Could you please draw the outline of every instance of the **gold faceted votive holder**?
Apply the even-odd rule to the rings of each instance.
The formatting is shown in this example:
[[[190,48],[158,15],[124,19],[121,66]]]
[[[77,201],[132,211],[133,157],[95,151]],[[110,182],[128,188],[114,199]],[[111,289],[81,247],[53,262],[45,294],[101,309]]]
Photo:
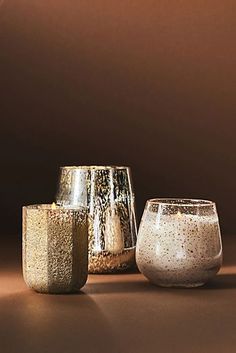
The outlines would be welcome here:
[[[71,208],[66,209],[62,207],[54,205],[43,204],[41,205],[32,205],[23,207],[23,274],[25,282],[30,288],[42,293],[63,293],[76,292],[86,283],[88,271],[88,243],[87,220],[86,210],[82,208],[75,209]]]

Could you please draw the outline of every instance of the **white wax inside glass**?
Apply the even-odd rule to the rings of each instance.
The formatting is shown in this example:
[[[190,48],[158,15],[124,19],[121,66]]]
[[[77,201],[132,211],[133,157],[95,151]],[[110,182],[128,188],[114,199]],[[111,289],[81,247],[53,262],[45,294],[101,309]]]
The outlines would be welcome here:
[[[188,258],[189,262],[197,256],[203,258],[211,257],[218,254],[219,244],[219,232],[218,219],[216,215],[208,216],[202,216],[182,213],[180,214],[159,214],[146,210],[145,212],[143,221],[140,227],[139,236],[142,243],[143,250],[147,252],[151,258],[161,258],[162,256],[163,261],[165,257],[172,258],[172,262],[181,261],[179,260]]]

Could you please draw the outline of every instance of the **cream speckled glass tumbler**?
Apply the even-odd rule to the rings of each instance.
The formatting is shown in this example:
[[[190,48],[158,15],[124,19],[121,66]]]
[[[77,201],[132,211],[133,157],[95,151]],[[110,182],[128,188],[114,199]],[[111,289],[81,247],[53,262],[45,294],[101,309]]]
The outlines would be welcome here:
[[[131,267],[135,262],[136,226],[134,199],[131,177],[130,168],[126,167],[112,166],[70,166],[61,168],[58,191],[56,199],[58,205],[78,207],[82,206],[87,207],[88,211],[89,241],[89,273],[101,273],[121,271]]]
[[[194,287],[202,285],[215,275],[219,271],[222,261],[222,251],[221,238],[218,218],[215,203],[211,201],[201,200],[179,199],[153,199],[147,201],[138,234],[136,258],[138,267],[143,274],[153,283],[162,286],[173,286]]]
[[[85,209],[65,209],[61,207],[43,204],[45,205],[33,205],[23,207],[23,273],[26,284],[31,288],[39,292],[46,293],[65,293],[78,291],[86,282],[88,270],[88,261],[87,257],[88,245],[87,218]]]

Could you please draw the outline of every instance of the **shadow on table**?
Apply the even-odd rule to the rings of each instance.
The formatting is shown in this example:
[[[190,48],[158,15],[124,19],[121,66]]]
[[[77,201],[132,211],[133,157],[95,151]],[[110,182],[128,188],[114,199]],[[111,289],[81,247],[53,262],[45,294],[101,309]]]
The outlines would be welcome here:
[[[87,283],[84,289],[86,293],[94,295],[96,294],[129,293],[134,293],[152,291],[156,291],[157,287],[150,285],[150,284],[146,279],[134,280],[133,281],[133,277],[130,281],[126,280],[124,281],[120,280],[109,282],[103,282]]]
[[[205,285],[201,287],[198,288],[202,290],[215,289],[236,289],[236,274],[221,274],[219,275],[218,275],[208,283]]]
[[[19,352],[19,349],[23,349],[24,353],[31,352],[37,353],[49,351],[61,353],[67,352],[67,353],[83,351],[92,352],[95,344],[97,351],[105,351],[107,345],[111,345],[113,351],[117,353],[121,352],[119,341],[112,330],[111,324],[101,309],[91,297],[81,292],[77,295],[51,295],[39,294],[26,289],[25,291],[0,298],[1,324],[0,336],[1,342],[1,350],[5,353],[12,353]]]
[[[220,274],[213,279],[205,285],[200,287],[194,288],[166,288],[157,286],[152,284],[144,278],[145,279],[140,279],[129,281],[100,282],[92,283],[88,283],[84,290],[89,294],[95,295],[98,294],[134,293],[166,291],[170,292],[183,290],[187,292],[194,291],[215,290],[232,289],[236,289],[236,274]]]

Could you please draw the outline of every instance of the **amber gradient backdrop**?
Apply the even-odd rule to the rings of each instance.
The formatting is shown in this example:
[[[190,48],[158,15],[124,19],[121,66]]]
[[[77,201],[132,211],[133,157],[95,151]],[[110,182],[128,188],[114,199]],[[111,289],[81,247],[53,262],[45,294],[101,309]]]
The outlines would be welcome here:
[[[137,199],[137,209],[140,217],[146,199],[157,196],[177,196],[213,199],[217,202],[222,228],[226,235],[236,231],[235,213],[236,183],[236,108],[236,2],[228,0],[137,1],[87,0],[5,0],[0,6],[0,58],[1,174],[1,233],[6,234],[20,234],[21,205],[54,200],[58,170],[61,164],[124,164],[132,167]]]

